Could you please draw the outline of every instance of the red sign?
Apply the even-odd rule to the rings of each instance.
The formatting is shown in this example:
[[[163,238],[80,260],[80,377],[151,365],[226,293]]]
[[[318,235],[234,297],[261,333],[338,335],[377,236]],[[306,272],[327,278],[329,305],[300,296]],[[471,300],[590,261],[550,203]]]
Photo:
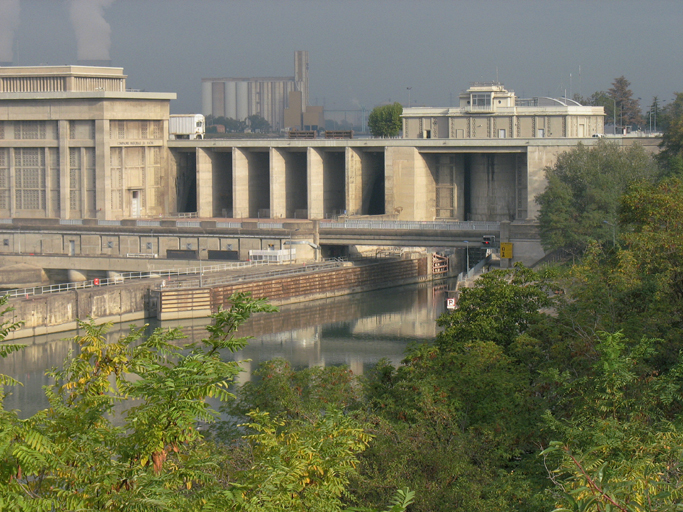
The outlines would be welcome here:
[[[98,278],[94,278],[93,280],[93,284],[96,286],[100,285],[100,279]]]

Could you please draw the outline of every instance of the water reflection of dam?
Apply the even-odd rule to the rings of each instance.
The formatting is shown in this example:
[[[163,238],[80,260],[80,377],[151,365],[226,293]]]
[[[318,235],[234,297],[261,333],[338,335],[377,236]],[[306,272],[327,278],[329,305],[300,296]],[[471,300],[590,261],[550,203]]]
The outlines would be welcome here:
[[[226,358],[243,361],[244,372],[238,377],[240,382],[248,381],[260,362],[277,357],[285,358],[298,368],[316,366],[347,364],[358,375],[384,357],[397,364],[402,358],[405,349],[410,342],[432,340],[438,331],[435,320],[443,310],[444,304],[443,292],[433,287],[432,282],[409,286],[284,306],[279,313],[256,315],[240,328],[238,335],[254,337],[246,348],[236,354],[225,353]],[[24,386],[6,390],[11,392],[4,404],[8,409],[20,409],[27,415],[47,406],[42,387],[49,383],[43,372],[50,368],[60,366],[70,351],[76,348],[72,340],[78,332],[70,332],[20,340],[29,346],[0,362],[0,373],[8,374],[23,382]],[[175,322],[153,323],[148,329],[148,333],[155,327],[182,327],[187,338],[178,343],[198,341],[207,336],[205,318]],[[112,341],[129,332],[129,325],[117,324],[109,331],[108,338]]]

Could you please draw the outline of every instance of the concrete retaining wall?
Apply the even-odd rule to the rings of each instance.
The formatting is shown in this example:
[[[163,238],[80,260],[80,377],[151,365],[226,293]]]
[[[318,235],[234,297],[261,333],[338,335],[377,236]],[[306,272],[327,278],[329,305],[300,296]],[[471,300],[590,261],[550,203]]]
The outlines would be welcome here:
[[[97,318],[98,323],[107,322],[121,323],[141,319],[149,316],[149,290],[153,283],[148,281],[107,287],[94,288],[34,296],[23,299],[12,300],[10,304],[15,310],[5,316],[5,320],[24,321],[23,327],[8,337],[8,339],[28,337],[77,329],[77,320],[85,320],[89,317]]]
[[[386,260],[378,263],[344,268],[337,270],[264,280],[212,288],[168,290],[153,290],[160,280],[149,280],[113,286],[78,289],[66,292],[27,297],[10,301],[14,311],[5,316],[5,320],[24,321],[23,328],[10,335],[8,339],[28,337],[77,329],[78,320],[85,320],[89,317],[97,319],[98,323],[107,322],[122,323],[157,316],[160,320],[205,317],[220,306],[227,307],[229,296],[236,291],[249,292],[256,298],[266,297],[274,304],[299,302],[407,284],[431,279],[431,254],[418,259]]]

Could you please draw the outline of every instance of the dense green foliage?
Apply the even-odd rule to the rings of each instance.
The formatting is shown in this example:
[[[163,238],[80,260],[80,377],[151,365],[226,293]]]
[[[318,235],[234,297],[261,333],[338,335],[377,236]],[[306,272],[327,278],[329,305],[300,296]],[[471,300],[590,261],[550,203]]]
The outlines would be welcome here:
[[[231,309],[218,311],[202,343],[181,346],[175,342],[183,336],[179,330],[156,330],[147,338],[142,338],[143,329],[136,329],[112,344],[104,340],[109,324],[81,323],[85,334],[76,338],[81,352],[66,359],[63,368],[50,371],[54,383],[45,388],[51,407],[26,420],[1,407],[4,394],[0,394],[0,510],[26,511],[81,510],[141,511],[340,511],[351,475],[356,471],[359,456],[372,438],[358,421],[332,409],[310,421],[282,421],[264,412],[250,411],[249,434],[241,437],[238,444],[230,445],[212,441],[201,428],[218,418],[207,399],[229,402],[233,397],[228,387],[239,370],[238,363],[222,361],[221,351],[234,352],[244,347],[248,339],[235,336],[238,327],[254,313],[275,310],[262,300],[253,300],[243,294],[234,294]],[[413,493],[404,489],[389,499],[391,512],[401,512],[412,502]],[[126,399],[128,405],[120,420],[115,421],[115,405]],[[0,344],[2,357],[21,348],[18,344]],[[17,326],[5,323],[0,328],[3,337]],[[5,385],[18,384],[7,377],[0,378]]]
[[[676,93],[676,97],[674,101],[666,106],[659,117],[660,126],[664,129],[663,138],[662,142],[660,146],[662,150],[658,157],[660,162],[669,175],[683,175],[683,93]]]
[[[376,137],[393,137],[397,136],[402,128],[401,116],[403,111],[403,107],[400,103],[396,102],[392,104],[376,107],[370,113],[368,119],[368,126],[371,134]]]
[[[560,155],[554,165],[546,169],[548,185],[545,191],[536,198],[540,206],[539,219],[543,246],[547,250],[562,249],[574,255],[580,255],[592,240],[611,241],[616,237],[616,227],[619,199],[631,184],[641,180],[652,180],[657,174],[658,170],[651,156],[638,145],[622,148],[616,144],[601,140],[596,147],[587,147],[580,144],[574,149]]]

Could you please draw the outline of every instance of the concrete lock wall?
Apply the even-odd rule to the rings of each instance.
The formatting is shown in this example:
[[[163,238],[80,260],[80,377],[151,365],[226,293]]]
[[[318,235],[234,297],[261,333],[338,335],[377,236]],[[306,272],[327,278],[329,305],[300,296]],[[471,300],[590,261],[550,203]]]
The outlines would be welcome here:
[[[208,259],[208,250],[238,251],[242,260],[248,260],[248,250],[268,249],[270,244],[281,249],[283,242],[292,238],[315,243],[314,222],[284,223],[281,228],[275,228],[271,231],[264,231],[256,221],[240,223],[242,227],[228,233],[222,228],[216,228],[216,221],[203,222],[204,227],[178,228],[175,221],[161,221],[173,226],[132,227],[126,232],[118,234],[111,232],[126,229],[122,226],[108,228],[79,226],[80,231],[70,230],[59,234],[63,226],[57,225],[52,232],[47,225],[28,231],[26,227],[18,229],[0,229],[0,267],[23,262],[30,255],[35,265],[50,269],[98,270],[143,271],[151,269],[177,268],[181,264],[176,260],[165,260],[169,250],[184,250],[201,251],[201,259]],[[133,255],[144,259],[126,257]],[[41,245],[45,240],[51,243]]]
[[[286,152],[275,148],[270,148],[270,153],[269,157],[270,163],[270,174],[269,178],[270,188],[269,193],[270,213],[270,217],[275,219],[286,217],[286,208],[287,204],[286,197],[287,193],[286,182],[286,170],[287,166],[286,157]]]
[[[474,154],[472,158],[472,168],[470,173],[471,215],[467,220],[484,221],[514,220],[516,216],[516,162],[514,154]]]
[[[309,147],[307,151],[307,168],[308,170],[307,177],[308,212],[311,219],[320,219],[324,218],[323,185],[323,158],[324,154],[323,150],[317,148]]]
[[[39,296],[31,296],[27,299],[11,300],[11,306],[15,309],[4,318],[23,322],[22,328],[7,339],[39,335],[76,329],[78,320],[86,321],[89,317],[96,318],[98,323],[107,322],[121,323],[148,317],[148,309],[149,281],[101,288],[92,288]]]
[[[234,148],[232,152],[232,167],[233,171],[232,176],[233,181],[232,185],[233,207],[233,212],[232,217],[237,218],[242,218],[249,217],[249,190],[250,184],[248,172],[244,172],[248,167],[248,151],[237,148]]]
[[[388,147],[385,156],[385,196],[386,212],[390,214],[396,214],[400,220],[433,220],[435,215],[435,204],[433,200],[435,189],[435,182],[432,174],[425,159],[415,147]]]
[[[196,290],[188,289],[151,291],[156,284],[154,280],[128,282],[120,285],[78,289],[66,292],[13,299],[10,304],[15,310],[5,316],[7,320],[23,322],[22,328],[7,338],[20,338],[76,329],[78,320],[85,321],[92,317],[99,324],[105,322],[121,323],[158,315],[159,319],[188,318],[208,315],[210,311],[216,311],[218,306],[227,306],[228,297],[236,291],[249,292],[255,297],[269,298],[275,304],[298,302],[399,285],[431,279],[431,258],[424,256],[418,259],[394,260],[358,267],[347,267],[331,271],[230,285]],[[186,297],[180,302],[172,298],[175,293]],[[164,304],[172,304],[171,309],[164,314]]]

